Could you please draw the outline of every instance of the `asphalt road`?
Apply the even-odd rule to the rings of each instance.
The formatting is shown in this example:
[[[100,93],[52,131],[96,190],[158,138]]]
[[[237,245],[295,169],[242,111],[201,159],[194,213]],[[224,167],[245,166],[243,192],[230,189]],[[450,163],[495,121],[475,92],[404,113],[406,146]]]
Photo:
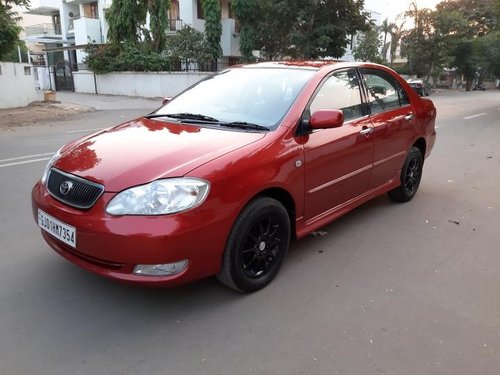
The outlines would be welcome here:
[[[270,286],[255,294],[240,296],[211,279],[175,289],[156,290],[125,286],[85,272],[56,255],[43,241],[31,215],[30,189],[42,172],[46,161],[30,161],[46,158],[62,144],[91,129],[112,125],[146,112],[145,109],[105,110],[87,113],[63,122],[0,131],[0,374],[218,374],[496,374],[500,369],[500,91],[437,94],[432,97],[438,109],[438,138],[432,155],[426,162],[420,190],[414,200],[406,204],[395,204],[383,195],[324,228],[325,237],[310,237],[294,243],[279,276]]]

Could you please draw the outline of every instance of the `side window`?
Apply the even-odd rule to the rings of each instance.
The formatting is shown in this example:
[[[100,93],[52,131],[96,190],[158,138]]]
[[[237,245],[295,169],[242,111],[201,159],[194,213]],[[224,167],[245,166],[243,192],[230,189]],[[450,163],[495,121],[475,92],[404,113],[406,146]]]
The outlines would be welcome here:
[[[406,94],[397,82],[388,74],[382,71],[370,70],[364,70],[363,74],[368,91],[369,103],[372,114],[378,113],[405,105],[409,104],[409,102]]]
[[[410,104],[407,93],[405,91],[400,85],[398,85],[400,94],[400,102],[401,106],[409,105]]]
[[[334,73],[325,81],[317,93],[310,106],[311,113],[321,109],[334,109],[343,110],[345,121],[363,116],[361,96],[358,78],[354,70],[348,70]]]

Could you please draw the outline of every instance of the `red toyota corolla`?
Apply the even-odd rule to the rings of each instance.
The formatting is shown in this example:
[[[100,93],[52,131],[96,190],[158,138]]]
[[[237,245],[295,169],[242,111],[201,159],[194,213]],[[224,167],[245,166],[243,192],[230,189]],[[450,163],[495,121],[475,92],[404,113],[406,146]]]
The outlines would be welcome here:
[[[436,109],[430,100],[420,98],[401,77],[386,67],[363,63],[281,62],[235,67],[206,78],[182,93],[152,114],[90,135],[65,145],[50,159],[42,178],[32,190],[33,214],[47,243],[62,256],[87,270],[115,279],[152,285],[175,285],[214,275],[225,285],[243,292],[255,291],[267,285],[278,273],[291,240],[303,237],[372,198],[386,192],[394,200],[402,202],[412,199],[419,186],[424,160],[434,146]]]

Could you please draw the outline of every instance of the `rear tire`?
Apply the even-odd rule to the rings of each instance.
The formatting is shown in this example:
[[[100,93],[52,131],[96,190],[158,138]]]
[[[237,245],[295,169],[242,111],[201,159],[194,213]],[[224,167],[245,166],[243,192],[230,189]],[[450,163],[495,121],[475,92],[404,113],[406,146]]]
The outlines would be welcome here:
[[[270,283],[278,273],[289,246],[291,227],[288,212],[282,204],[274,199],[266,197],[260,197],[250,202],[243,210],[235,222],[228,238],[223,257],[222,269],[216,277],[223,284],[237,291],[247,293],[257,291]]]
[[[415,195],[419,187],[422,175],[423,165],[423,156],[419,148],[412,146],[403,165],[400,176],[401,185],[398,187],[388,192],[389,197],[396,202],[406,202],[412,199]]]

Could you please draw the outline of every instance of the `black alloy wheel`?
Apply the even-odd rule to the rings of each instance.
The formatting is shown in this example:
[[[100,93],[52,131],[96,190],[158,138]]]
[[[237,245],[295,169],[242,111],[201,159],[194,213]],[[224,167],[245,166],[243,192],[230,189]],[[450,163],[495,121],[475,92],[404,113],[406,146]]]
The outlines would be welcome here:
[[[217,277],[222,283],[231,288],[241,292],[251,292],[261,289],[271,282],[278,273],[289,246],[291,226],[287,210],[276,200],[266,197],[259,197],[250,202],[243,210],[237,219],[232,229],[227,242],[221,271]]]
[[[400,177],[401,185],[398,187],[388,192],[389,197],[396,202],[406,202],[412,199],[415,195],[419,187],[422,175],[423,165],[423,156],[419,148],[413,146],[410,150],[402,168]]]
[[[422,171],[421,158],[415,157],[410,159],[406,169],[404,172],[404,177],[403,179],[404,187],[406,190],[407,195],[414,196],[418,187],[420,182]]]
[[[280,222],[280,218],[273,215],[267,214],[258,219],[247,234],[244,245],[241,252],[240,260],[243,271],[247,277],[255,279],[266,275],[273,267],[276,263],[282,241],[282,237],[285,235],[283,226]]]

